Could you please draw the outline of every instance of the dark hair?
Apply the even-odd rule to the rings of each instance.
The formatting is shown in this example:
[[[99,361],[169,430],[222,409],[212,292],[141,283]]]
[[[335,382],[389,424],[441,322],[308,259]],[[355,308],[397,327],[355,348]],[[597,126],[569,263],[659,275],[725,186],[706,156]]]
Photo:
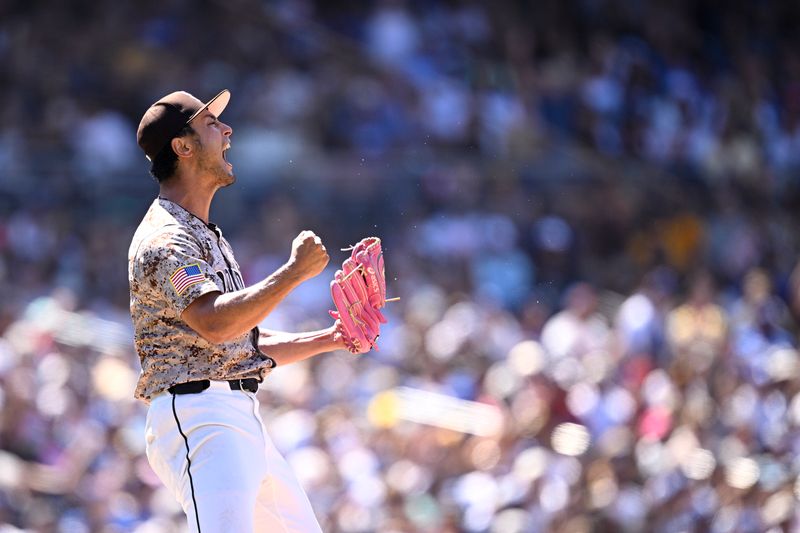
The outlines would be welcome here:
[[[163,183],[173,176],[177,167],[178,158],[171,146],[171,138],[170,141],[156,156],[152,161],[150,173],[159,183]],[[186,124],[173,138],[178,138],[195,133],[190,124]]]

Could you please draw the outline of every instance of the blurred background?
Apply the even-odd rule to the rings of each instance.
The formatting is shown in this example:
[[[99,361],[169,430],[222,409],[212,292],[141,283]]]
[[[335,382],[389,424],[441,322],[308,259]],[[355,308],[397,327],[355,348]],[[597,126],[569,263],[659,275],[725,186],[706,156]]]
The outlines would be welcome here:
[[[2,0],[0,6],[0,532],[184,532],[185,516],[152,473],[144,456],[144,405],[132,399],[139,369],[128,312],[127,249],[135,227],[158,191],[134,136],[141,115],[154,100],[179,88],[206,100],[225,87],[234,95],[222,119],[234,128],[230,153],[239,182],[218,194],[211,213],[232,243],[248,283],[262,278],[288,258],[291,240],[302,228],[316,231],[332,253],[331,268],[296,291],[263,326],[303,331],[328,325],[328,282],[346,254],[336,251],[372,234],[383,238],[390,295],[402,298],[389,306],[379,350],[358,358],[339,352],[275,371],[259,391],[268,431],[305,486],[325,531],[355,532],[773,532],[799,529],[800,365],[796,344],[800,314],[800,210],[800,5],[792,1],[644,0],[441,1],[203,0],[82,1]]]

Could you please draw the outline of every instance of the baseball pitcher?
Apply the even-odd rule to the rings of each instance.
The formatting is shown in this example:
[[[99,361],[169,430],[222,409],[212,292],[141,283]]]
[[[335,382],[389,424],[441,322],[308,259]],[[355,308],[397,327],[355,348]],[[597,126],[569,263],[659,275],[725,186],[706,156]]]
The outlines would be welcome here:
[[[151,173],[159,183],[159,193],[135,233],[129,251],[130,308],[135,331],[135,346],[143,368],[134,395],[149,404],[146,423],[147,457],[156,474],[181,503],[193,532],[317,532],[321,530],[307,497],[289,467],[268,436],[259,414],[258,385],[273,368],[341,348],[352,349],[352,343],[343,336],[340,319],[327,329],[305,333],[259,332],[258,325],[296,286],[322,272],[330,259],[324,246],[312,231],[302,231],[293,241],[286,263],[266,278],[247,288],[232,250],[219,227],[209,221],[209,207],[217,190],[235,182],[234,169],[225,156],[231,145],[232,128],[219,119],[231,96],[225,89],[206,103],[185,92],[173,92],[153,104],[144,114],[137,132],[137,141],[151,163]]]

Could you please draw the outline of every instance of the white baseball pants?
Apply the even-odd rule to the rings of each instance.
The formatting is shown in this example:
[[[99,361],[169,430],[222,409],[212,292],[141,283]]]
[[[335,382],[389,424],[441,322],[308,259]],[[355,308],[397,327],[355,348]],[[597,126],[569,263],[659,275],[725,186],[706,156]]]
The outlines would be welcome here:
[[[321,529],[316,519],[307,496],[288,465],[267,434],[259,413],[259,403],[255,395],[249,392],[230,389],[227,382],[211,381],[211,387],[200,393],[176,395],[165,392],[155,397],[150,404],[146,420],[146,452],[151,467],[180,503],[188,519],[190,533],[239,533],[320,533]]]

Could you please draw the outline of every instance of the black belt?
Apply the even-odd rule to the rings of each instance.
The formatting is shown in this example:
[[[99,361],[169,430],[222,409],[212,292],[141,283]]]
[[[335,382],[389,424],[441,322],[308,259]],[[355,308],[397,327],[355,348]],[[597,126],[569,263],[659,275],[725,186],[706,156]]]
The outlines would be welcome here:
[[[199,380],[173,385],[168,390],[170,393],[178,395],[199,393],[209,388],[210,384],[210,380]],[[244,390],[252,393],[256,393],[260,382],[254,378],[245,378],[247,379],[229,380],[227,382],[231,390]]]

